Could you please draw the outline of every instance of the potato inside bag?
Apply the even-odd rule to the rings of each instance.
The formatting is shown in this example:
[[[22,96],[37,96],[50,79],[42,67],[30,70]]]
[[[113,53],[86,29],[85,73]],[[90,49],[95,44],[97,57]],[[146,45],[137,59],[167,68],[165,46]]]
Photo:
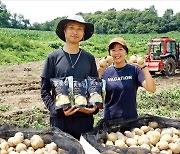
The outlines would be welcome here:
[[[74,104],[78,107],[86,107],[87,105],[87,97],[86,99],[87,93],[87,83],[86,79],[84,80],[78,79],[74,79],[73,82],[73,90],[74,100]]]
[[[53,89],[52,92],[54,97],[55,103],[55,108],[58,109],[66,107],[70,107],[71,105],[71,91],[69,85],[69,78],[71,77],[67,77],[63,78],[53,78],[50,80],[53,88],[51,89]]]
[[[104,79],[100,79],[96,77],[88,77],[87,80],[88,88],[88,92],[89,96],[88,103],[89,106],[93,105],[97,105],[99,108],[103,108],[103,105],[105,97],[105,81]]]

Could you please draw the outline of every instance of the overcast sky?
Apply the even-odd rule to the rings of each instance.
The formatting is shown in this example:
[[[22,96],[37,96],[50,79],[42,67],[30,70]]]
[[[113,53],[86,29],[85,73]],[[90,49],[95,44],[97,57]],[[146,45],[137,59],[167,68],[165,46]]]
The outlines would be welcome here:
[[[109,9],[114,8],[118,11],[129,8],[133,8],[137,9],[141,11],[153,5],[154,5],[156,10],[158,11],[158,16],[162,16],[167,9],[173,9],[174,13],[180,12],[180,0],[155,0],[157,1],[151,0],[89,0],[57,0],[1,0],[2,3],[6,5],[7,10],[12,14],[13,13],[23,14],[25,19],[29,19],[31,23],[37,22],[40,23],[47,21],[50,21],[58,17],[60,17],[78,13],[78,12],[87,13],[93,13],[97,11],[105,11]]]

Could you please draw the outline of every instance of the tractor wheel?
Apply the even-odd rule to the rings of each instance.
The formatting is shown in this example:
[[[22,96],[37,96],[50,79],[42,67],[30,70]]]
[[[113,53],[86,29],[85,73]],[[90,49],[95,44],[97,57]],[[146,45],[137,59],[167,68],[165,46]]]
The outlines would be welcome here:
[[[175,61],[174,62],[173,58],[170,57],[170,58],[165,59],[164,62],[164,70],[161,72],[165,75],[171,76],[175,75],[175,68],[176,70]]]

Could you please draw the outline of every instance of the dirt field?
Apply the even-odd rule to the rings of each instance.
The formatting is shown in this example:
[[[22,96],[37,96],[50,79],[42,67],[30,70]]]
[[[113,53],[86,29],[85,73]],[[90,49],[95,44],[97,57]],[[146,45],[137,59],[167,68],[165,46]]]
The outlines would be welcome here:
[[[31,110],[35,107],[39,107],[40,108],[45,109],[44,105],[40,97],[40,77],[42,70],[44,61],[41,62],[34,62],[23,64],[7,66],[0,66],[0,105],[4,104],[8,104],[12,107],[10,110],[6,111],[0,111],[0,125],[1,123],[1,118],[5,118],[8,116],[21,111]],[[175,85],[179,85],[180,87],[180,72],[179,69],[174,77],[169,77],[163,76],[160,74],[153,76],[156,82],[157,88],[157,90],[161,90],[164,89],[169,88]]]

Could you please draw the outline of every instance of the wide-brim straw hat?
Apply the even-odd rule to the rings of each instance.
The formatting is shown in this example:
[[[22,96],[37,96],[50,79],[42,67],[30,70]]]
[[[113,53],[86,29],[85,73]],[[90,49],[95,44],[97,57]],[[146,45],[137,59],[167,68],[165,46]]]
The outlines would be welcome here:
[[[79,15],[75,15],[71,16],[68,16],[67,19],[64,19],[59,22],[57,26],[56,33],[59,38],[64,41],[66,41],[66,40],[64,32],[65,26],[66,26],[68,22],[73,21],[74,21],[84,24],[85,26],[84,36],[82,40],[81,41],[83,40],[84,41],[88,39],[93,35],[94,31],[94,25],[90,23],[84,21],[83,17]]]

